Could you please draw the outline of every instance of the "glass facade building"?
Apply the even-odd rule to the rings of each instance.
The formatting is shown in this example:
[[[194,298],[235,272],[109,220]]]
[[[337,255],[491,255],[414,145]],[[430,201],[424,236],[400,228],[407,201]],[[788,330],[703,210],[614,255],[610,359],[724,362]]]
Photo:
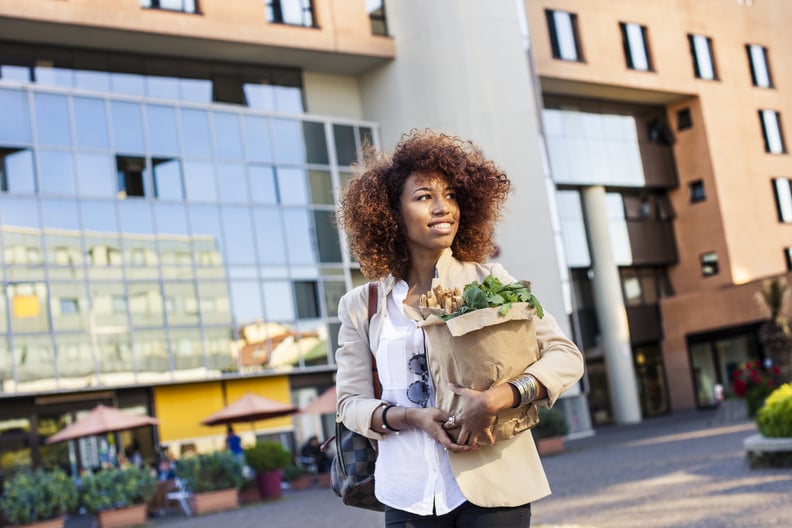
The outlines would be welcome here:
[[[7,395],[103,387],[119,387],[301,369],[331,370],[337,330],[337,300],[357,279],[332,218],[336,194],[365,142],[376,144],[376,127],[371,123],[331,120],[303,114],[300,88],[245,84],[247,106],[213,103],[211,81],[58,68],[28,68],[4,64],[0,70],[0,230],[2,294],[0,298],[0,391]]]

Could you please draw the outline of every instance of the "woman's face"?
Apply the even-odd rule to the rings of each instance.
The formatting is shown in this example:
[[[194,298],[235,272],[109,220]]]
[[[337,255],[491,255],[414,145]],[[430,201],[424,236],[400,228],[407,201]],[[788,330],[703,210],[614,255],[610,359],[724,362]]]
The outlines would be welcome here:
[[[413,258],[422,253],[439,253],[451,246],[458,230],[460,215],[455,192],[443,176],[435,173],[422,173],[418,172],[410,175],[405,182],[400,199],[400,211],[402,216],[408,251]]]

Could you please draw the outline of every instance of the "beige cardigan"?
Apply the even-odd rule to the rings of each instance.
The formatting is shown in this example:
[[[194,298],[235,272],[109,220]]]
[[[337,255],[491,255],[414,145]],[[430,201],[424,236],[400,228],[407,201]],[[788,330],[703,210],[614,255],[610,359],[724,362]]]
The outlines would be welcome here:
[[[339,333],[339,347],[336,353],[337,373],[338,416],[348,428],[374,440],[383,439],[383,434],[370,429],[371,415],[382,402],[374,398],[371,367],[371,352],[378,342],[386,299],[396,281],[392,276],[378,282],[378,311],[368,323],[368,284],[357,287],[341,297],[338,313],[342,324]],[[451,465],[459,486],[465,496],[471,502],[482,507],[515,506],[531,502],[549,494],[550,489],[531,434],[524,433],[477,450],[466,453],[449,453]],[[552,316],[546,313],[543,319],[534,319],[541,358],[526,369],[547,388],[548,399],[536,403],[551,406],[561,394],[579,380],[583,372],[583,358],[575,344],[565,337]],[[463,286],[474,280],[481,280],[491,273],[505,282],[515,281],[499,264],[480,264],[457,261],[448,249],[437,262],[439,281],[445,287]]]

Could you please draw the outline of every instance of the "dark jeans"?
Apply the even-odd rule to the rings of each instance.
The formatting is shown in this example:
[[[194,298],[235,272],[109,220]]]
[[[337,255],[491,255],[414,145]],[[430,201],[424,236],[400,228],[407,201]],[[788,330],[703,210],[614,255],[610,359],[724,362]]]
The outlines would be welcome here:
[[[531,519],[531,504],[514,507],[494,507],[488,508],[476,506],[468,501],[446,514],[440,516],[434,515],[423,516],[387,507],[385,513],[385,527],[390,528],[529,528]]]

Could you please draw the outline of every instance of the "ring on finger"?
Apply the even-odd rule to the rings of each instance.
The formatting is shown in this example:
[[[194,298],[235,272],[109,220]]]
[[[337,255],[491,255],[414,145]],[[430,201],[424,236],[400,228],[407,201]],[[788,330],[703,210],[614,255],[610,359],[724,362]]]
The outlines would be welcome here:
[[[446,423],[447,423],[450,425],[454,425],[455,423],[455,415],[450,415],[447,419]]]

